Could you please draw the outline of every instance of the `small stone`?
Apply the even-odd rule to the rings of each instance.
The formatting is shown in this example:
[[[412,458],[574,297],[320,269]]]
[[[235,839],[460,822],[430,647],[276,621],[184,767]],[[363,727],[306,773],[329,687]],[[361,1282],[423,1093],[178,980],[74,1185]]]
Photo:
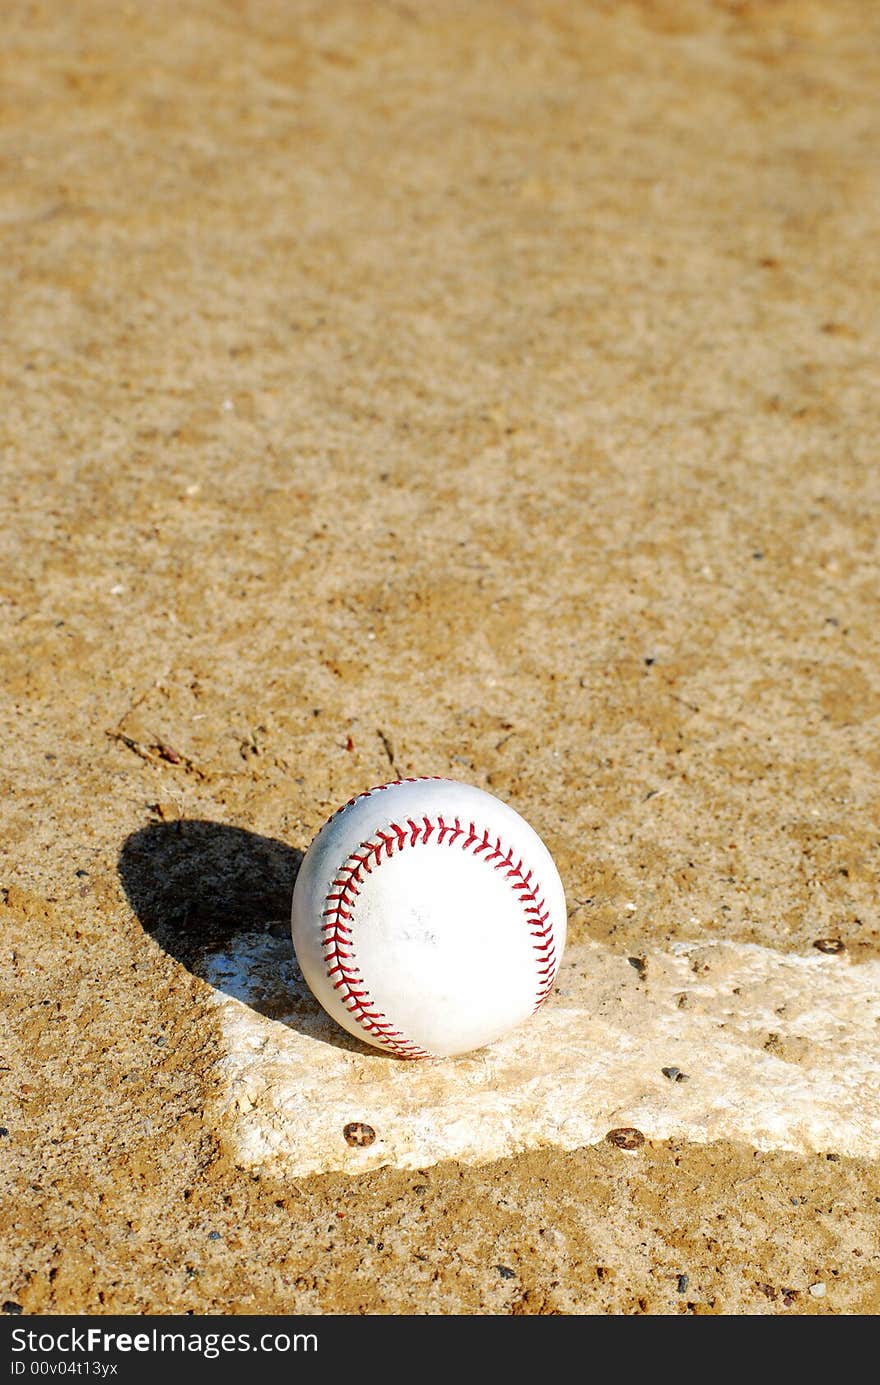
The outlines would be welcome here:
[[[208,1241],[217,1241],[221,1239],[221,1233],[213,1229],[208,1235]]]
[[[678,1068],[674,1066],[661,1068],[662,1073],[671,1081],[680,1083],[690,1080],[688,1074],[684,1073]]]
[[[0,1137],[4,1137],[9,1135],[9,1129],[4,1126],[0,1126]]]
[[[820,1281],[809,1286],[809,1293],[816,1298],[824,1298],[826,1294],[826,1283]]]
[[[689,1286],[689,1276],[684,1273],[677,1275],[677,1292],[684,1293]]]
[[[640,979],[644,979],[646,974],[647,966],[647,961],[645,957],[641,956],[632,956],[627,959],[629,963],[636,971]]]
[[[344,1127],[343,1134],[347,1144],[353,1147],[366,1147],[372,1145],[376,1138],[376,1132],[370,1125],[362,1122],[351,1122]]]
[[[9,1315],[18,1315],[22,1314],[23,1310],[22,1306],[15,1301],[7,1300],[2,1305],[2,1313]]]
[[[605,1140],[618,1148],[626,1150],[635,1150],[642,1146],[645,1141],[644,1135],[638,1129],[625,1127],[613,1129],[606,1134]]]
[[[842,953],[846,950],[846,944],[839,938],[823,938],[814,941],[813,947],[823,953],[834,955]]]
[[[502,1279],[511,1279],[515,1277],[515,1271],[511,1268],[501,1264],[499,1264],[494,1267]]]
[[[562,1248],[565,1244],[565,1237],[557,1228],[551,1227],[541,1228],[539,1233],[543,1240],[550,1245],[556,1248]]]

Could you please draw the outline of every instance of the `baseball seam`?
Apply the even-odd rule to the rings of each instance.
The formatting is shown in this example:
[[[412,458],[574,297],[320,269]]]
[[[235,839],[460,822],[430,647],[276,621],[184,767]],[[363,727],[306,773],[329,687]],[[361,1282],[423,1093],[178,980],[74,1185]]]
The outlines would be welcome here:
[[[438,782],[452,783],[453,781],[443,776],[411,776],[406,778],[389,781],[362,791],[348,800],[335,810],[327,820],[327,823],[331,822],[363,799],[368,798],[389,789],[398,787],[406,783],[415,783]]]
[[[364,877],[398,852],[431,842],[448,847],[458,846],[504,873],[519,901],[531,939],[537,980],[533,1013],[550,994],[557,969],[556,945],[549,913],[531,869],[525,870],[522,858],[515,862],[512,849],[503,847],[500,837],[492,838],[486,828],[480,833],[472,821],[465,827],[457,816],[450,825],[441,814],[433,818],[405,819],[405,826],[391,821],[352,851],[334,879],[325,900],[322,929],[323,956],[327,977],[349,1014],[383,1047],[403,1058],[427,1058],[433,1056],[406,1038],[376,1006],[357,964],[352,926],[355,903]]]

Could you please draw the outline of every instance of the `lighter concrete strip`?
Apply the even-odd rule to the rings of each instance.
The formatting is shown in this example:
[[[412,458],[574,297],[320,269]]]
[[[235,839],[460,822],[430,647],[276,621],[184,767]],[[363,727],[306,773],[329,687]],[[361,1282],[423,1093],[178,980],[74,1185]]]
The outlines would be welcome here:
[[[209,957],[202,974],[213,990],[223,1037],[221,1116],[232,1153],[242,1165],[296,1176],[338,1170],[354,1173],[384,1165],[418,1169],[448,1158],[478,1164],[542,1146],[570,1149],[598,1142],[614,1127],[636,1127],[647,1139],[740,1140],[763,1150],[822,1151],[871,1157],[880,1155],[880,961],[853,964],[844,956],[783,954],[757,945],[683,944],[645,953],[641,969],[605,947],[589,944],[568,948],[553,995],[534,1019],[490,1048],[456,1059],[409,1063],[359,1046],[318,1009],[299,974],[288,935],[278,930],[240,935],[229,951]],[[342,1132],[355,1121],[370,1126],[376,1137],[369,1145],[350,1146]]]

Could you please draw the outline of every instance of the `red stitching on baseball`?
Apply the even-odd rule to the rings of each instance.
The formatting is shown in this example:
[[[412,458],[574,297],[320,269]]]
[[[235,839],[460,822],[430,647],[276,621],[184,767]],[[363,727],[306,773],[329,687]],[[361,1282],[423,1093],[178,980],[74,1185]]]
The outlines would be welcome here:
[[[328,976],[349,1013],[386,1048],[404,1058],[426,1058],[433,1056],[405,1038],[375,1006],[354,957],[351,922],[364,871],[371,875],[373,867],[405,848],[428,843],[436,830],[436,844],[452,846],[465,832],[457,816],[452,827],[440,816],[435,819],[423,817],[421,825],[407,818],[405,827],[391,821],[384,832],[376,830],[377,841],[369,839],[352,852],[332,883],[332,892],[326,896],[322,927],[325,964]],[[557,968],[555,939],[543,897],[539,898],[531,869],[524,873],[521,859],[514,865],[512,849],[503,852],[500,837],[493,844],[486,829],[480,837],[471,821],[468,834],[459,845],[492,865],[495,870],[504,870],[518,896],[531,938],[537,980],[533,1013],[541,1006],[551,991]],[[346,808],[375,790],[371,790],[349,801]]]
[[[326,821],[330,821],[362,799],[390,788],[399,786],[404,783],[433,782],[454,782],[443,776],[415,776],[388,782],[363,791],[350,799],[335,811]]]

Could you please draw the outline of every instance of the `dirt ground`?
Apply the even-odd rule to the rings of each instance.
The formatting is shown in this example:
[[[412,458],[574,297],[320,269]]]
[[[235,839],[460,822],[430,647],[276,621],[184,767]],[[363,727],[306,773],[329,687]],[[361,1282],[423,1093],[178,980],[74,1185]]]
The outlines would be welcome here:
[[[0,86],[0,352],[2,691],[2,978],[0,1296],[8,1313],[861,1314],[880,1312],[880,1184],[876,1161],[837,1150],[756,1149],[735,1140],[532,1150],[509,1160],[285,1179],[238,1162],[218,1101],[223,1037],[197,958],[232,935],[285,917],[299,857],[329,812],[357,791],[398,775],[449,774],[512,802],[548,843],[567,890],[570,937],[637,955],[649,944],[724,939],[802,955],[831,938],[845,967],[880,957],[880,618],[878,572],[880,392],[880,10],[868,0],[432,0],[155,0],[149,6],[89,0],[4,6]]]

